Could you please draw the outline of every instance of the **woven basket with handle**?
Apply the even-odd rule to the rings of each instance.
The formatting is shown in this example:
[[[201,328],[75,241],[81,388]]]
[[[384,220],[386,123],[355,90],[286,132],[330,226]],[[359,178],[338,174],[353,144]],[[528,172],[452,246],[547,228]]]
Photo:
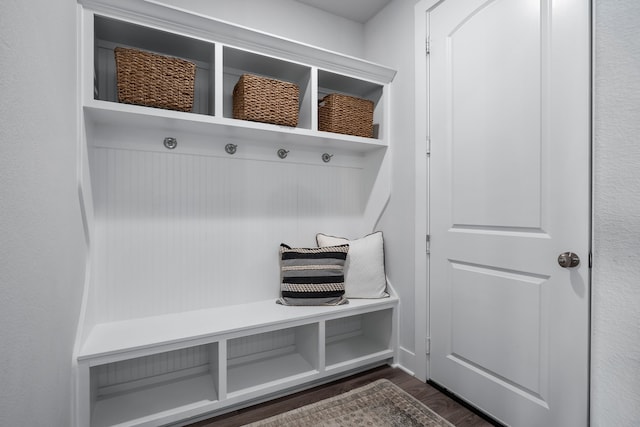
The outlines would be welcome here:
[[[116,47],[114,51],[117,71],[117,86],[119,102],[188,112],[192,110],[194,96],[195,64],[182,59],[160,55],[135,49]]]

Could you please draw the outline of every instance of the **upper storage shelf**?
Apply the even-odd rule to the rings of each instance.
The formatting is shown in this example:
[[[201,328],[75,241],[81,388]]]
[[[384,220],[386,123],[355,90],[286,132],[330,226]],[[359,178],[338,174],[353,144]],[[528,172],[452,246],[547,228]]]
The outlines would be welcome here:
[[[307,149],[324,148],[364,153],[388,147],[388,86],[396,72],[383,66],[210,18],[186,12],[170,6],[144,1],[108,0],[84,0],[83,4],[82,87],[85,118],[89,132],[98,132],[102,138],[89,137],[90,144],[103,144],[110,139],[106,136],[126,129],[163,131],[179,139],[184,134],[244,141],[264,141]],[[118,102],[116,68],[114,53],[116,47],[132,48],[186,60],[195,63],[194,105],[190,112],[173,111]],[[247,73],[297,84],[299,91],[298,126],[292,127],[233,119],[233,89],[240,76]],[[318,102],[328,93],[339,93],[372,100],[374,105],[374,138],[368,138],[318,131]]]
[[[116,65],[114,53],[114,48],[119,47],[133,48],[163,55],[185,59],[196,64],[193,113],[214,115],[213,101],[214,97],[213,73],[214,67],[214,44],[118,20],[96,15],[94,19],[94,62],[95,66],[94,75],[94,99],[113,102],[117,102],[117,88]]]
[[[298,128],[312,129],[311,110],[311,96],[310,81],[312,72],[311,67],[245,51],[225,46],[223,50],[223,117],[233,118],[233,90],[240,77],[244,74],[251,74],[292,83],[299,87],[299,107],[298,111],[299,121]]]

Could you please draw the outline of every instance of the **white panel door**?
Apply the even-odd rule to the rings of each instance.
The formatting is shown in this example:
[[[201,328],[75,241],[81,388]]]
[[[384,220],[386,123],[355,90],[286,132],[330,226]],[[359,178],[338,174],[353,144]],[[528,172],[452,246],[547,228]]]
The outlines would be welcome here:
[[[431,236],[430,311],[431,344],[430,378],[509,426],[587,426],[588,418],[590,191],[590,56],[589,1],[578,0],[444,0],[427,13],[430,42],[429,69],[429,117],[431,142],[430,227]],[[580,265],[569,269],[559,266],[558,256],[568,250],[580,256]]]

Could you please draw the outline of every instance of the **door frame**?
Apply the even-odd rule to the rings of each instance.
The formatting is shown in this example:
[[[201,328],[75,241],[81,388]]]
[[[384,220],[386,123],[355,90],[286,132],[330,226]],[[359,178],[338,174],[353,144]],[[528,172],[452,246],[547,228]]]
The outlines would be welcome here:
[[[429,152],[430,148],[429,135],[429,74],[428,36],[429,32],[428,21],[428,12],[444,0],[419,0],[414,7],[414,53],[415,65],[414,88],[415,152],[415,168],[416,174],[415,197],[415,296],[414,304],[415,322],[415,356],[414,375],[422,381],[427,381],[431,376],[429,362],[430,345],[429,340],[430,332],[429,293],[430,289],[429,274],[429,217],[430,211],[429,192],[430,188],[429,173],[430,163]],[[594,51],[595,27],[594,23],[595,15],[594,10],[595,6],[593,0],[584,0],[589,2],[591,13],[591,41],[591,55],[590,64],[591,84],[590,103],[591,109],[589,174],[590,178],[590,204],[589,220],[590,224],[589,273],[588,272],[590,309],[588,331],[592,338],[592,317],[594,301],[591,255],[593,251],[593,211],[594,189],[593,163],[595,157],[593,139],[593,113],[594,109],[593,98],[594,89],[593,75],[595,55]],[[589,342],[589,375],[588,382],[589,408],[592,396],[591,383],[591,374],[592,346]]]
[[[429,318],[429,260],[427,235],[429,235],[429,168],[428,139],[429,135],[428,86],[429,82],[427,44],[428,28],[427,17],[428,11],[438,4],[442,0],[420,0],[415,4],[414,13],[414,25],[415,35],[414,50],[415,68],[414,97],[415,127],[415,169],[416,173],[415,200],[416,211],[415,216],[415,309],[415,358],[414,375],[422,381],[426,381],[430,378],[429,361],[429,333],[430,329]]]

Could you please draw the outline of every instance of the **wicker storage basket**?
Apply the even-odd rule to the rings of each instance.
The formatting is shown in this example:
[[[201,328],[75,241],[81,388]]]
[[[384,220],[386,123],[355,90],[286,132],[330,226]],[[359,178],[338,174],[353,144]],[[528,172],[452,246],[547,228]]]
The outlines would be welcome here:
[[[330,94],[321,99],[318,109],[319,122],[318,127],[320,131],[324,131],[373,138],[373,101],[358,98],[340,94]]]
[[[114,49],[117,72],[118,102],[189,112],[193,107],[195,72],[195,64],[185,60],[127,48],[118,47]]]
[[[299,88],[296,84],[249,74],[243,74],[235,85],[233,92],[233,117],[239,119],[288,126],[295,127],[298,123],[299,97]]]

